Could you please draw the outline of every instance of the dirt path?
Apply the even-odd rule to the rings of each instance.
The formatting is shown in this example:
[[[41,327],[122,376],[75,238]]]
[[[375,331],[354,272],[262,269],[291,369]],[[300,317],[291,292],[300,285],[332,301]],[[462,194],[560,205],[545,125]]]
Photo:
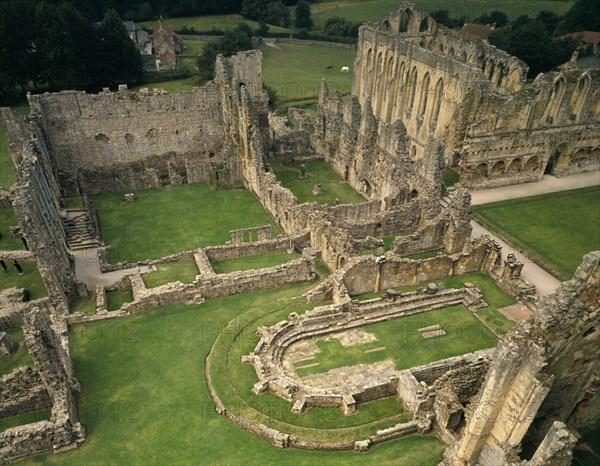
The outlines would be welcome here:
[[[145,272],[150,270],[149,266],[144,266],[105,273],[101,273],[100,264],[98,256],[98,248],[89,248],[74,251],[76,276],[77,280],[85,283],[90,291],[94,291],[98,284],[109,286],[115,283],[126,275],[138,272],[138,271]]]
[[[600,185],[600,172],[585,173],[560,178],[550,175],[545,175],[541,181],[490,189],[471,191],[472,201],[472,205],[476,205],[529,196],[580,188],[590,186]]]

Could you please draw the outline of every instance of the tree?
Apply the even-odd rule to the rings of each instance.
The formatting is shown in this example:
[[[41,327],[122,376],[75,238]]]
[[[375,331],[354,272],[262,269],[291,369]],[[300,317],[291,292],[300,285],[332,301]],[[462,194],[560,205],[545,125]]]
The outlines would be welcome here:
[[[441,10],[436,10],[430,13],[430,16],[439,24],[440,24],[444,25],[448,27],[452,27],[452,23],[449,15],[449,11],[444,9],[439,9]]]
[[[330,18],[326,20],[324,26],[324,30],[325,34],[332,36],[345,37],[356,35],[357,30],[354,24],[349,21],[345,19],[339,18]]]
[[[519,18],[508,26],[491,31],[489,37],[489,42],[499,48],[523,60],[530,67],[529,76],[533,78],[542,72],[550,71],[559,65],[568,61],[572,53],[577,46],[576,42],[570,39],[553,40],[543,22],[529,20],[525,22],[525,18]]]
[[[300,29],[304,29],[308,30],[312,29],[313,23],[312,21],[310,5],[304,0],[300,0],[297,4],[295,10],[295,26]]]
[[[568,33],[587,30],[594,31],[600,31],[600,3],[596,0],[576,0],[570,10],[564,15],[563,19],[557,27],[556,35],[563,35]]]
[[[541,10],[536,17],[536,21],[540,22],[544,24],[548,33],[553,34],[561,19],[556,13],[545,10]]]
[[[268,0],[243,0],[241,11],[242,15],[247,18],[256,21],[266,21],[267,15],[267,10]]]
[[[137,17],[138,21],[145,21],[152,20],[154,17],[154,11],[151,4],[147,2],[145,2],[140,5],[138,12]]]
[[[475,23],[482,24],[495,24],[499,28],[504,26],[509,23],[507,15],[501,11],[492,11],[489,15],[485,14],[478,18],[474,20]]]
[[[97,31],[95,48],[91,65],[91,76],[94,87],[113,86],[123,83],[134,84],[140,81],[142,76],[142,60],[140,54],[129,37],[116,10],[108,10],[100,26]]]
[[[282,1],[276,1],[268,3],[266,10],[266,21],[267,23],[283,27],[288,27],[291,22],[290,12],[289,11]]]
[[[39,81],[45,84],[52,90],[58,90],[68,88],[83,88],[87,83],[85,71],[74,44],[70,26],[66,19],[67,13],[65,9],[70,7],[66,4],[56,6],[43,2],[36,4],[35,18],[34,22],[37,33],[37,38],[35,46],[39,59],[40,70]]]

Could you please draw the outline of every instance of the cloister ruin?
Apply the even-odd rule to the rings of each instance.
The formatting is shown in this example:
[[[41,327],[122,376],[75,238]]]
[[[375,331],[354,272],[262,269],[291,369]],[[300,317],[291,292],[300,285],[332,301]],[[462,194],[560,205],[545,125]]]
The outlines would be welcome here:
[[[350,415],[366,402],[383,397],[396,397],[411,420],[340,444],[310,441],[233,413],[220,397],[209,376],[212,354],[204,362],[208,387],[218,412],[279,448],[364,451],[379,443],[413,433],[434,435],[448,444],[443,464],[495,464],[568,465],[575,442],[573,430],[596,424],[600,416],[600,330],[600,251],[587,254],[576,274],[553,294],[539,299],[533,286],[521,278],[522,262],[502,259],[501,248],[489,237],[471,238],[471,198],[467,189],[536,181],[546,172],[563,175],[600,169],[600,73],[569,68],[538,76],[531,87],[525,85],[528,65],[489,45],[441,27],[412,4],[404,4],[396,13],[360,28],[352,95],[344,97],[322,82],[316,115],[290,108],[289,115],[300,123],[297,131],[268,109],[268,97],[262,86],[261,51],[250,51],[217,58],[215,80],[188,92],[132,91],[125,86],[95,94],[76,91],[30,95],[31,116],[21,118],[9,109],[0,111],[17,173],[17,185],[0,197],[1,207],[12,206],[19,220],[18,232],[30,247],[18,257],[37,264],[49,297],[23,304],[23,292],[13,288],[0,292],[0,330],[22,326],[36,368],[18,369],[1,378],[0,416],[7,417],[44,407],[52,410],[52,419],[11,428],[0,433],[0,462],[11,462],[42,452],[57,452],[82,445],[86,431],[79,421],[77,397],[80,390],[69,355],[69,327],[106,319],[116,319],[171,303],[201,304],[207,300],[315,280],[317,259],[332,273],[303,296],[318,307],[272,326],[256,328],[260,342],[239,362],[253,365],[259,381],[251,388],[258,398],[267,391],[286,400],[295,416],[312,407],[334,407]],[[355,366],[338,376],[329,372],[311,379],[297,376],[287,357],[297,342],[461,304],[473,315],[486,304],[476,286],[446,289],[435,282],[473,272],[485,273],[532,314],[498,339],[498,346],[398,371],[388,364]],[[186,250],[156,260],[110,263],[91,195],[209,182],[223,188],[244,188],[252,193],[283,232],[274,236],[270,224],[232,230],[229,243]],[[309,153],[329,164],[342,180],[364,196],[364,203],[331,205],[303,203],[276,177],[268,162],[288,152]],[[77,275],[73,251],[91,248],[103,273],[124,271],[121,280],[96,286],[96,314],[70,312],[68,304],[89,291]],[[272,267],[216,274],[212,262],[276,251],[295,251],[300,257]],[[192,283],[175,282],[153,288],[144,284],[144,275],[158,265],[192,260],[200,271]],[[133,300],[114,312],[106,306],[106,293],[118,289],[131,291]],[[441,181],[446,166],[460,169],[459,187],[447,190]],[[531,438],[537,448],[530,461],[519,458],[522,442]],[[74,213],[65,207],[64,198],[82,195],[84,205]],[[433,322],[422,330],[442,338],[444,329]],[[379,296],[360,303],[354,296],[373,292]],[[443,251],[424,260],[405,256]],[[415,285],[416,291],[395,293],[394,288]],[[388,251],[383,248],[383,236],[395,237]]]

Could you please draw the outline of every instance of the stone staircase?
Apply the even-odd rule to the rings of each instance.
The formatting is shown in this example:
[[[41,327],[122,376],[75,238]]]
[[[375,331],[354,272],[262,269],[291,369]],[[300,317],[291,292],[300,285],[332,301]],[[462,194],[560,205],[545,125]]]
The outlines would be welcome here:
[[[101,245],[95,235],[93,227],[87,212],[83,210],[79,211],[69,211],[67,218],[63,218],[63,224],[65,229],[67,241],[70,249],[75,250],[96,247]]]
[[[449,195],[445,195],[440,199],[440,203],[444,209],[448,207],[450,203],[450,197]]]

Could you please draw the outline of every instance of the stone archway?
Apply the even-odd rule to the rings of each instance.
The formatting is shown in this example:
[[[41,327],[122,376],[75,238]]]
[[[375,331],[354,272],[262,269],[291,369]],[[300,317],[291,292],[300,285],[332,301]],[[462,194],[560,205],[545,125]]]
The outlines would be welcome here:
[[[554,174],[557,167],[561,165],[569,164],[569,152],[570,152],[568,144],[562,143],[557,146],[550,154],[544,170],[544,174]]]

